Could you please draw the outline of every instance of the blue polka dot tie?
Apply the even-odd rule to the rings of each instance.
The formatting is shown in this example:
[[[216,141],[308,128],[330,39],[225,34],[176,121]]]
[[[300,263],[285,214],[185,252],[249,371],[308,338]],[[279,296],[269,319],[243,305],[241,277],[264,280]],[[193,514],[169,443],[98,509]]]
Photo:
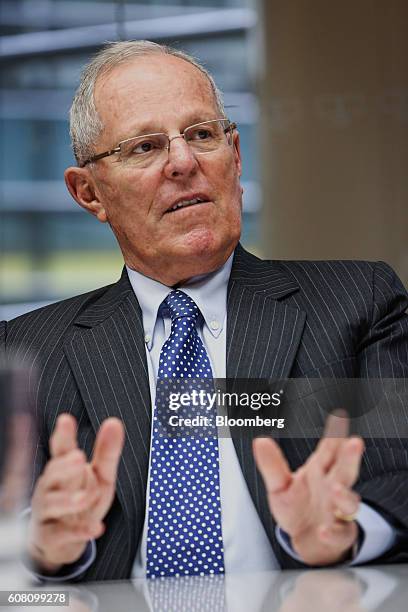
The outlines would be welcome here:
[[[224,562],[221,523],[218,440],[215,424],[205,430],[207,437],[192,436],[184,437],[165,435],[160,420],[160,400],[156,397],[156,408],[153,420],[153,435],[151,453],[150,488],[147,542],[147,578],[170,576],[222,574],[224,570]],[[171,318],[171,332],[161,351],[159,363],[158,382],[167,378],[212,378],[212,370],[206,350],[197,332],[196,325],[200,312],[194,301],[179,289],[170,293],[163,303],[169,309]]]

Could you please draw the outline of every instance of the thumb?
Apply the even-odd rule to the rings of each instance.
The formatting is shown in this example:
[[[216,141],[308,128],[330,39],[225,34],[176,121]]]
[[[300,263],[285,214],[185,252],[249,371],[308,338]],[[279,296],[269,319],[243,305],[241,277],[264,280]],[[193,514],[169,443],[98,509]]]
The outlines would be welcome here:
[[[276,442],[269,438],[258,438],[253,441],[253,448],[255,460],[258,468],[263,478],[267,493],[272,494],[279,493],[287,489],[291,482],[292,478],[292,474],[289,466],[280,448]]]

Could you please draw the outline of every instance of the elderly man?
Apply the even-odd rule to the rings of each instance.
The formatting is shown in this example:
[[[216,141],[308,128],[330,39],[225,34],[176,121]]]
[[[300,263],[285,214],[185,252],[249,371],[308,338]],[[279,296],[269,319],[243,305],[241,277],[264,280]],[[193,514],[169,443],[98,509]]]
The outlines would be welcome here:
[[[36,400],[42,426],[36,458],[36,481],[32,501],[28,548],[38,573],[56,579],[82,578],[89,580],[203,574],[404,559],[399,536],[408,525],[408,502],[403,491],[408,469],[406,448],[398,436],[386,445],[361,438],[331,437],[329,431],[313,450],[311,441],[258,439],[252,448],[249,437],[172,438],[160,437],[154,415],[156,382],[163,377],[200,376],[263,378],[303,377],[404,377],[408,375],[408,342],[407,293],[386,264],[330,262],[270,262],[257,260],[239,245],[242,202],[240,145],[237,127],[226,119],[219,93],[210,75],[192,58],[172,49],[147,42],[112,43],[96,55],[84,72],[71,111],[71,135],[78,166],[66,169],[65,182],[75,201],[102,222],[109,223],[120,245],[126,266],[120,280],[113,285],[50,306],[1,325],[0,336],[8,348],[31,354],[39,372]]]

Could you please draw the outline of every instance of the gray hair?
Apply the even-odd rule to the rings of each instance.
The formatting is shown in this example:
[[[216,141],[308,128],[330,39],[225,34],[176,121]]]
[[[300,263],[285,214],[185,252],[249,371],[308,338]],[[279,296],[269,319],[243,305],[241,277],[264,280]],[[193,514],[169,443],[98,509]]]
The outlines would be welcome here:
[[[183,59],[199,69],[207,77],[213,93],[216,105],[221,117],[226,117],[221,92],[217,87],[213,78],[200,62],[190,55],[174,48],[149,41],[133,41],[113,42],[108,44],[94,56],[92,60],[86,65],[81,75],[80,83],[74,97],[70,112],[70,132],[73,151],[77,162],[80,166],[95,153],[95,144],[104,127],[97,111],[94,100],[94,90],[97,79],[111,71],[120,64],[126,63],[136,57],[160,54],[171,55]]]

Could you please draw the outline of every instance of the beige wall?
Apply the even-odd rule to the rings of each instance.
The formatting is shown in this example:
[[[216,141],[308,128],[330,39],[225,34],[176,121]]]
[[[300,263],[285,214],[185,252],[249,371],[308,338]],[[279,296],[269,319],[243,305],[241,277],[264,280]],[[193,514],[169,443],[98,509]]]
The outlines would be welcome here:
[[[329,0],[260,0],[266,64],[260,78],[264,197],[262,254],[276,258],[339,258],[382,259],[392,264],[407,284],[408,273],[408,0]]]

